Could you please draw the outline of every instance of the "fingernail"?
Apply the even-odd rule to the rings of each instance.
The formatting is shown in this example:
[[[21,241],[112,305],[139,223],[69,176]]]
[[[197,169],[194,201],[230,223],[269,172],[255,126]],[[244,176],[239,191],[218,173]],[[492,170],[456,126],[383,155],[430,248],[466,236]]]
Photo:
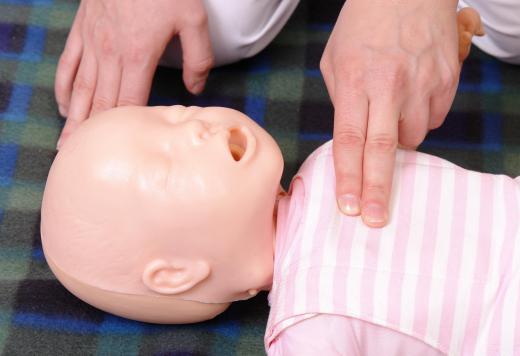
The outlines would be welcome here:
[[[387,214],[385,210],[382,205],[378,204],[370,203],[363,207],[362,216],[363,214],[363,219],[367,225],[378,227],[383,226],[386,222],[387,218]]]
[[[346,194],[341,196],[337,199],[337,203],[340,210],[345,214],[350,216],[354,216],[359,215],[360,211],[359,203],[359,199],[355,196],[351,194]]]

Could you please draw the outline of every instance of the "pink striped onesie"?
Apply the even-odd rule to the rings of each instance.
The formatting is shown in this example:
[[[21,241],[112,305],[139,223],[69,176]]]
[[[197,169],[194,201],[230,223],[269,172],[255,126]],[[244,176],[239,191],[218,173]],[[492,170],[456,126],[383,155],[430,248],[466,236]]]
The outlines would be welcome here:
[[[344,216],[338,211],[335,199],[335,183],[331,141],[313,153],[305,162],[292,182],[290,194],[279,202],[273,287],[269,296],[271,308],[265,339],[268,354],[316,354],[324,340],[329,344],[321,355],[366,355],[370,346],[375,351],[378,341],[387,346],[372,353],[382,355],[520,355],[520,249],[520,182],[505,176],[485,174],[466,170],[439,158],[411,151],[399,151],[397,156],[389,225],[382,229],[372,229],[365,226],[360,219]],[[301,347],[295,346],[287,350],[290,340],[299,340]],[[332,327],[338,319],[343,326]],[[396,345],[392,354],[392,342]]]

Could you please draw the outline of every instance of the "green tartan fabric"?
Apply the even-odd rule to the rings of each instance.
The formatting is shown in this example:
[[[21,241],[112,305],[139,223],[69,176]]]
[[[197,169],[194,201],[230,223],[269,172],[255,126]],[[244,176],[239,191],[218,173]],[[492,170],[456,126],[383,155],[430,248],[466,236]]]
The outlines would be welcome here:
[[[53,93],[53,81],[56,66],[78,3],[62,0],[0,0],[0,353],[7,355],[246,355],[264,354],[263,335],[268,313],[266,294],[262,294],[249,301],[234,304],[227,312],[212,321],[195,325],[161,326],[130,321],[104,313],[85,304],[66,291],[54,278],[43,257],[39,231],[39,210],[46,177],[55,154],[55,143],[63,123],[58,115]],[[204,94],[198,97],[191,96],[183,88],[180,71],[164,68],[157,71],[150,100],[150,105],[217,105],[231,107],[245,112],[267,129],[281,146],[286,162],[283,183],[285,187],[308,154],[331,137],[333,112],[318,66],[322,51],[343,2],[338,0],[317,1],[303,0],[285,28],[270,46],[254,58],[212,71]],[[459,91],[452,110],[444,126],[430,134],[420,150],[435,154],[467,168],[487,172],[520,175],[520,67],[503,64],[474,48],[463,70]]]

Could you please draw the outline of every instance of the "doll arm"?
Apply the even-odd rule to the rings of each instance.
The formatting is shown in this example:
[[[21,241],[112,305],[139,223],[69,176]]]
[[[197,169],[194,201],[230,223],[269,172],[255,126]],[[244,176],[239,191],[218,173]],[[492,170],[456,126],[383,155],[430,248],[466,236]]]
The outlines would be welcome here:
[[[459,11],[457,18],[458,26],[459,48],[459,60],[461,64],[468,56],[470,52],[472,37],[476,35],[477,36],[484,36],[484,30],[482,25],[480,16],[478,12],[472,8],[467,7]]]

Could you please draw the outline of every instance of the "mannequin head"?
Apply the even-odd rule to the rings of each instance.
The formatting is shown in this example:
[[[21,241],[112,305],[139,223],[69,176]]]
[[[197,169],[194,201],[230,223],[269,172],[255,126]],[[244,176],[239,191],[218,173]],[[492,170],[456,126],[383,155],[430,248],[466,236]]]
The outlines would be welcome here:
[[[239,112],[228,108],[168,107],[126,107],[113,109],[88,119],[61,148],[50,170],[42,205],[42,240],[45,254],[53,271],[66,287],[85,301],[113,313],[140,320],[174,323],[204,320],[221,312],[233,301],[248,298],[271,285],[273,267],[274,211],[283,165],[281,153],[276,143],[261,127]],[[166,304],[185,310],[188,304],[193,312],[181,318],[173,314],[159,319],[151,311],[160,299]],[[130,310],[121,312],[105,305],[107,300],[120,298],[134,298],[138,306],[148,305],[134,313]]]

